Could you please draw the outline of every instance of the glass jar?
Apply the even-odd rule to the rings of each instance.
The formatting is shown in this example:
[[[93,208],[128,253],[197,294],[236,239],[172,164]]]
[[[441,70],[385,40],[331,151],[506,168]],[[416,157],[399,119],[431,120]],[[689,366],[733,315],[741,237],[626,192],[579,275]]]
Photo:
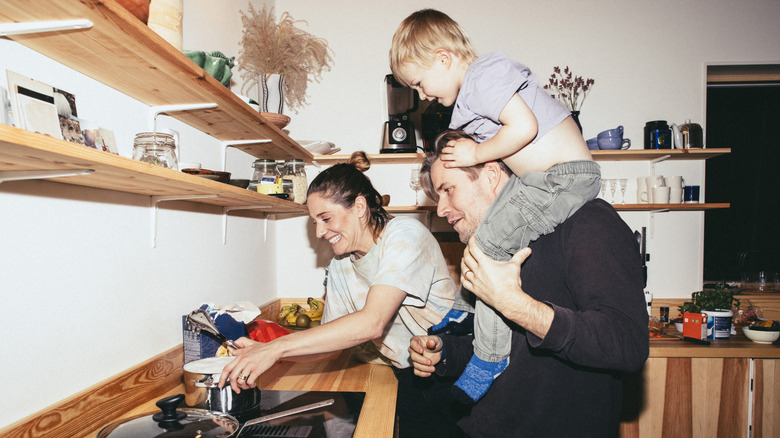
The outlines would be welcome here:
[[[308,185],[303,160],[299,159],[293,159],[285,162],[283,177],[292,181],[293,187],[293,194],[290,199],[301,204],[305,203]]]
[[[176,154],[175,137],[171,134],[156,132],[143,132],[136,134],[134,141],[133,159],[171,169],[178,170],[178,160]]]
[[[268,184],[276,184],[279,182],[281,175],[277,167],[277,164],[275,160],[267,159],[256,159],[253,164],[254,172],[248,188],[249,190],[258,191],[258,186]],[[281,193],[274,190],[267,193]]]

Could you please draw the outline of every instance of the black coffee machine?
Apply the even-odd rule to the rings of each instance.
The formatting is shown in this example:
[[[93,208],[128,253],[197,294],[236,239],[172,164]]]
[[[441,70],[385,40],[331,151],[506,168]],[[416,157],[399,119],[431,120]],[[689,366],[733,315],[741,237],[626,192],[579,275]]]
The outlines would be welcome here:
[[[404,86],[395,79],[393,74],[385,75],[385,83],[387,91],[388,120],[384,125],[381,153],[415,153],[417,150],[414,125],[410,118],[411,113],[417,110],[419,98],[416,90]]]

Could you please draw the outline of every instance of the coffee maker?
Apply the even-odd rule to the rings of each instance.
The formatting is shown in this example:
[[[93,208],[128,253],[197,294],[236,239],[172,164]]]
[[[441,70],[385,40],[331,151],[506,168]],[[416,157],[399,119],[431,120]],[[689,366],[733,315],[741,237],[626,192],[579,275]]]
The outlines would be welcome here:
[[[385,78],[385,82],[387,94],[388,120],[384,125],[382,147],[379,153],[413,153],[417,152],[415,129],[410,117],[413,112],[417,110],[419,98],[417,93],[414,89],[405,86],[396,80],[392,74],[387,74]]]

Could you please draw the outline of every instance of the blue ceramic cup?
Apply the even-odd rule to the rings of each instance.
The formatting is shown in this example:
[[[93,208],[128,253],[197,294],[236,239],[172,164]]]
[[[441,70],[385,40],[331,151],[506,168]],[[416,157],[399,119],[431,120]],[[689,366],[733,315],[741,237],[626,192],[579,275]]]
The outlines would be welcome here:
[[[586,141],[587,145],[589,150],[599,150],[598,139],[596,138],[592,138],[587,140]]]
[[[623,135],[624,129],[622,125],[621,125],[616,128],[603,131],[599,133],[597,137],[598,139],[607,138],[618,138],[622,139]]]
[[[611,150],[628,149],[631,144],[631,140],[627,138],[625,140],[621,137],[604,137],[602,138],[598,138],[598,148],[602,150]]]
[[[684,203],[698,203],[700,194],[700,186],[696,185],[689,185],[684,187],[684,195],[683,197]]]

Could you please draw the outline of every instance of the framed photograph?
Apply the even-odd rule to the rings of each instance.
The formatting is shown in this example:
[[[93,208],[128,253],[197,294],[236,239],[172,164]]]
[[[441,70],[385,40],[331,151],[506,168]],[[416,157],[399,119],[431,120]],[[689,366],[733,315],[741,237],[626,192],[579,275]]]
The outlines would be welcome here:
[[[7,71],[9,94],[13,113],[13,117],[19,128],[52,136],[59,139],[63,139],[59,118],[55,104],[54,91],[53,87],[11,71]]]

